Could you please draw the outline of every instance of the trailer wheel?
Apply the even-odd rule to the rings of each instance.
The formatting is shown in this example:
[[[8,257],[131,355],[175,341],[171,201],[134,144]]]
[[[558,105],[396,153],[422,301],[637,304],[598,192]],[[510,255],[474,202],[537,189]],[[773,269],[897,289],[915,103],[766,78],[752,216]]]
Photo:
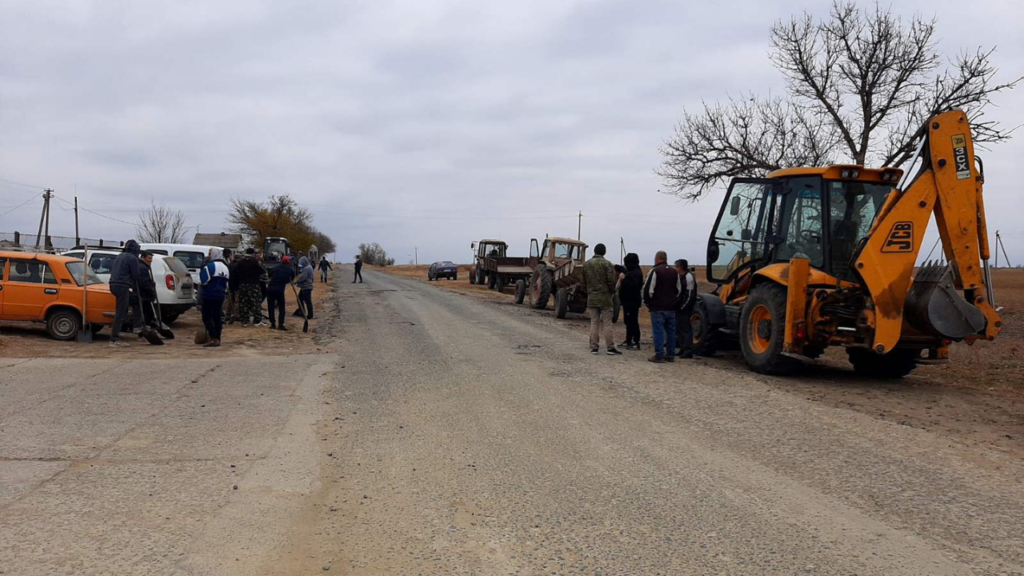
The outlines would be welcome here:
[[[740,323],[740,346],[745,359],[749,367],[758,373],[781,375],[791,372],[796,366],[796,361],[783,355],[787,294],[785,288],[776,284],[761,284],[752,291],[743,308]]]
[[[712,323],[707,308],[702,299],[698,298],[693,310],[689,316],[692,331],[693,339],[692,349],[698,354],[704,356],[713,356],[718,349],[719,341],[721,335],[719,331],[719,326]]]
[[[916,366],[916,361],[920,350],[896,349],[884,355],[877,354],[870,350],[862,348],[848,348],[847,351],[849,360],[853,366],[856,373],[866,376],[883,379],[897,379],[906,376],[912,372]]]
[[[503,293],[506,286],[506,279],[502,276],[498,276],[496,283],[496,288],[495,288],[498,293]]]
[[[555,314],[558,319],[565,319],[569,306],[569,296],[567,288],[562,287],[557,290],[555,298]]]
[[[613,324],[618,323],[620,315],[621,309],[621,305],[620,300],[618,294],[613,295],[613,301],[612,322]]]
[[[545,264],[539,264],[533,273],[530,280],[530,306],[534,309],[542,310],[546,308],[552,292],[553,280],[552,274],[548,273]]]
[[[524,280],[521,279],[516,281],[515,286],[515,304],[523,304],[526,294],[526,284]]]

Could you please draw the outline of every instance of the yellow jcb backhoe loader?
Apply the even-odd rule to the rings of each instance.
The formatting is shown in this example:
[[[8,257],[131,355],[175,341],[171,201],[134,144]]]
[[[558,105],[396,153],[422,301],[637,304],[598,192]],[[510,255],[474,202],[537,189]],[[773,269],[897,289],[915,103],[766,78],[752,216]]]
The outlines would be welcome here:
[[[953,110],[930,118],[908,173],[892,168],[872,169],[851,165],[777,170],[764,179],[733,179],[708,242],[707,277],[718,286],[713,294],[701,294],[691,318],[697,352],[709,353],[729,338],[737,340],[748,365],[757,372],[775,374],[787,373],[803,359],[818,357],[828,346],[845,346],[855,371],[877,377],[904,377],[919,363],[947,363],[952,341],[994,340],[1003,325],[993,303],[985,214],[982,200],[983,166],[975,157],[969,123],[963,111]],[[934,213],[947,263],[933,262],[914,272],[925,231]]]

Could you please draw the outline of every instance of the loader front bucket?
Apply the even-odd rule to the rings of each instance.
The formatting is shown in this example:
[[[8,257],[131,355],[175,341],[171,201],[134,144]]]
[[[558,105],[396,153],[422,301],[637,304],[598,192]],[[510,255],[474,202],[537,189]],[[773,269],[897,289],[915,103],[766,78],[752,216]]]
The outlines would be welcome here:
[[[905,306],[905,317],[913,327],[924,333],[955,341],[961,340],[967,336],[983,331],[986,325],[986,321],[983,312],[965,300],[956,289],[952,270],[948,265],[932,261],[919,270],[907,295]]]

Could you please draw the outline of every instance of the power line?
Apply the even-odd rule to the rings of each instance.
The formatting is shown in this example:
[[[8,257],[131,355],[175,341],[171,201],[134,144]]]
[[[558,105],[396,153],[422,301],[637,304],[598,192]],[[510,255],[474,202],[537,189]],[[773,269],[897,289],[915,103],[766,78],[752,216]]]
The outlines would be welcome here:
[[[5,183],[12,186],[16,186],[36,190],[44,190],[46,187],[21,182],[4,178],[0,178],[0,182]]]
[[[113,221],[129,225],[134,227],[138,226],[138,223],[126,221],[111,217],[101,213],[79,206],[79,210]],[[72,203],[54,195],[52,197],[70,206],[74,206]]]
[[[33,198],[29,198],[26,202],[7,211],[1,214],[0,213],[0,217],[3,217],[27,205],[37,199],[34,196]]]

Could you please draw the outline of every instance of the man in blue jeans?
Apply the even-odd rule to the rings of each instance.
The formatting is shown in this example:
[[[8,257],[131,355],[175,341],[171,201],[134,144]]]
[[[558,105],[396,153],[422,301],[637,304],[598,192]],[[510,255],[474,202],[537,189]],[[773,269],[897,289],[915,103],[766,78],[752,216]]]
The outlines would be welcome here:
[[[676,345],[676,317],[677,301],[682,289],[682,283],[679,274],[667,265],[667,253],[659,250],[655,257],[655,265],[648,274],[643,289],[643,300],[650,312],[652,325],[655,353],[648,361],[656,363],[674,362]]]

